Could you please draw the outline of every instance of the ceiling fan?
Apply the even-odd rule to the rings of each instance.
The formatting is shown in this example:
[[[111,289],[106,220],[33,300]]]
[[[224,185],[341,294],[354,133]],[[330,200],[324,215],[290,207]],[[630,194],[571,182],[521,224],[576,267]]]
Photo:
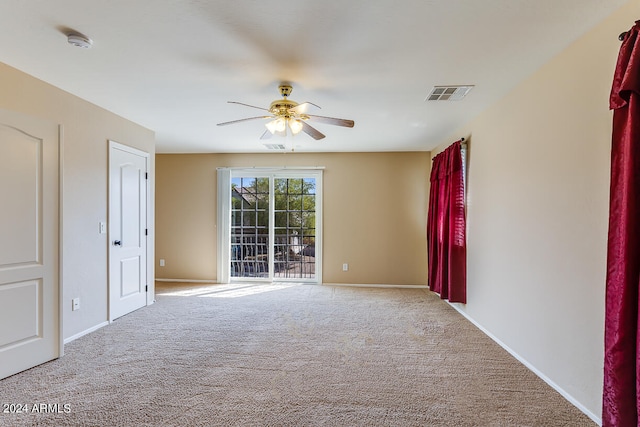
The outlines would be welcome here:
[[[223,126],[236,123],[260,119],[272,119],[264,125],[268,128],[262,135],[260,139],[268,139],[273,135],[286,136],[288,129],[294,136],[302,131],[318,141],[326,136],[306,122],[311,121],[352,128],[355,125],[353,120],[342,119],[308,114],[307,111],[308,106],[320,107],[310,102],[298,103],[288,98],[292,90],[292,86],[284,83],[278,86],[283,99],[274,101],[270,105],[268,109],[234,101],[228,101],[229,103],[242,105],[262,110],[271,114],[225,122],[216,124],[219,126]]]

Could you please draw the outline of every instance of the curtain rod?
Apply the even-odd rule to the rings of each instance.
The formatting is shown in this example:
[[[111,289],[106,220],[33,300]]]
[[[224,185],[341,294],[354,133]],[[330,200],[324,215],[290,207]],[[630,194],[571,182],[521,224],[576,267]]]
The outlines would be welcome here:
[[[467,144],[464,137],[463,137],[461,138],[460,139],[461,145],[465,145],[466,146]],[[440,153],[439,152],[436,156],[432,157],[431,161],[432,160],[433,161]]]

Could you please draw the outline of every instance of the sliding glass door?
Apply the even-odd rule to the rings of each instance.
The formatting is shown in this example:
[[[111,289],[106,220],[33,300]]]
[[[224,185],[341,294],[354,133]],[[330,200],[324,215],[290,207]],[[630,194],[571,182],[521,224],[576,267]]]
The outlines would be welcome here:
[[[230,172],[229,235],[229,275],[231,280],[254,280],[320,282],[321,262],[320,249],[321,209],[321,170],[245,170],[237,169]]]

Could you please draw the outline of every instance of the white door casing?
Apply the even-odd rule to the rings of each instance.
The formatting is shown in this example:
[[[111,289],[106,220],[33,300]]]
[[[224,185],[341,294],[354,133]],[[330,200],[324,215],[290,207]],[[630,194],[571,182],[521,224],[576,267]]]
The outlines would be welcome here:
[[[109,320],[111,321],[146,305],[147,301],[147,248],[148,172],[149,154],[145,152],[111,141],[109,146]]]
[[[61,356],[63,349],[61,340],[59,262],[59,127],[48,122],[14,113],[0,110],[0,379]]]

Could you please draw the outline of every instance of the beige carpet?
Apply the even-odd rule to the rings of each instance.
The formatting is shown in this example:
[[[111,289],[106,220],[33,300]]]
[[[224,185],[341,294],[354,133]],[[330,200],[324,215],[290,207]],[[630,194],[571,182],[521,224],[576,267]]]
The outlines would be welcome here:
[[[590,426],[594,423],[436,296],[424,290],[355,288],[303,285],[286,286],[252,285],[193,287],[157,284],[157,303],[128,315],[99,330],[68,344],[63,358],[0,381],[0,404],[58,404],[60,413],[0,414],[0,426],[11,426],[466,426]]]

